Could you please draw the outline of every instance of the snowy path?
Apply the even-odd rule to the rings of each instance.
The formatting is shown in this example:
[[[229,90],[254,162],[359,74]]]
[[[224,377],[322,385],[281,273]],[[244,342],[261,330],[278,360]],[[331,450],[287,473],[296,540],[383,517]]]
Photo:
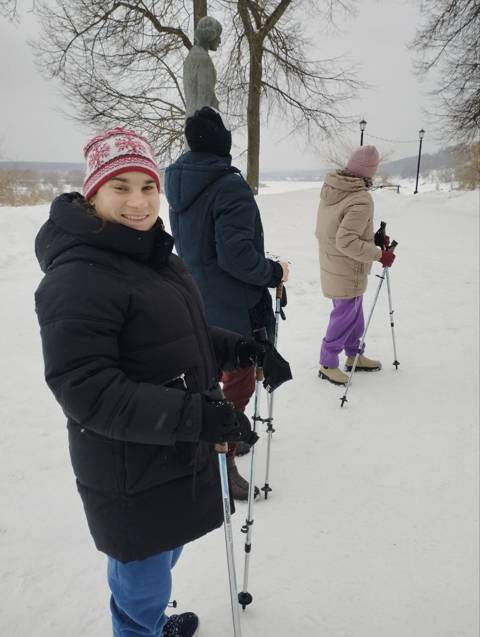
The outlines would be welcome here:
[[[243,614],[243,637],[289,637],[294,634],[316,637],[475,637],[478,632],[477,598],[478,440],[478,199],[475,193],[425,193],[416,197],[385,192],[376,193],[376,219],[388,221],[390,235],[399,242],[398,256],[391,273],[400,370],[393,370],[386,293],[383,289],[371,327],[367,352],[385,362],[381,373],[355,377],[345,409],[339,407],[340,390],[316,378],[319,341],[328,320],[329,302],[320,295],[316,247],[313,230],[319,188],[259,196],[269,251],[292,261],[287,322],[281,325],[280,349],[291,362],[295,380],[279,392],[276,402],[277,432],[274,438],[271,499],[256,506],[250,584],[255,603]],[[64,418],[43,383],[40,344],[31,295],[40,277],[32,252],[33,235],[46,215],[46,207],[0,210],[1,359],[0,414],[0,635],[7,637],[109,637],[104,555],[96,553],[89,537],[69,464]],[[231,634],[223,530],[189,545],[176,569],[174,595],[181,603],[179,610],[197,610],[203,623],[199,637],[227,637]],[[239,531],[246,509],[240,505],[235,519],[239,580],[243,572],[243,536]],[[257,483],[263,484],[264,440],[259,445]],[[373,275],[365,303],[368,308],[378,281]],[[239,461],[246,474],[248,458]]]

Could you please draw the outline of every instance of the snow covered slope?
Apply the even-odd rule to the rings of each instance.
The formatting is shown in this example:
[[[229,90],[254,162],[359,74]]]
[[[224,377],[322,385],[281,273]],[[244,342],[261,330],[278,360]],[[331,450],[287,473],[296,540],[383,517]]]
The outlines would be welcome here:
[[[455,192],[428,192],[415,196],[376,191],[376,221],[387,220],[389,235],[400,243],[391,275],[400,368],[394,371],[386,295],[383,289],[372,323],[366,351],[384,362],[383,372],[355,377],[345,409],[339,409],[342,390],[317,379],[318,350],[331,306],[319,290],[317,250],[313,232],[319,188],[291,191],[288,186],[259,197],[268,251],[292,262],[286,323],[281,324],[279,349],[291,362],[295,379],[277,393],[271,479],[272,497],[256,505],[249,589],[255,601],[242,616],[244,637],[474,637],[478,632],[477,600],[478,434],[478,194]],[[33,292],[41,277],[33,255],[33,237],[47,215],[47,207],[0,209],[1,363],[0,406],[0,636],[31,637],[108,637],[110,633],[105,557],[93,550],[69,464],[64,417],[43,382],[40,342],[33,306]],[[179,611],[196,610],[202,621],[201,637],[227,637],[232,634],[223,533],[222,529],[188,546],[175,572],[174,596],[179,602]],[[246,507],[240,504],[234,517],[239,581],[243,573],[243,536],[239,530],[245,519]],[[264,484],[264,435],[258,447],[257,485]],[[375,266],[365,304],[368,309],[378,281],[379,266]],[[238,462],[247,474],[247,456]]]

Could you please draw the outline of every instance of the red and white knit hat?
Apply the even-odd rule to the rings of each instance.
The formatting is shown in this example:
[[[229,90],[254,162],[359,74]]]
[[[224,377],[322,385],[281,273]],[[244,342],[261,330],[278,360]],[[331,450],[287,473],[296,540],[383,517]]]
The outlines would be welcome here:
[[[155,181],[160,192],[160,184],[159,167],[156,161],[153,149],[146,139],[133,131],[121,128],[114,128],[95,137],[86,144],[83,150],[86,163],[86,173],[83,185],[84,196],[88,200],[97,192],[100,187],[113,177],[122,173],[132,171],[138,171],[150,175]]]

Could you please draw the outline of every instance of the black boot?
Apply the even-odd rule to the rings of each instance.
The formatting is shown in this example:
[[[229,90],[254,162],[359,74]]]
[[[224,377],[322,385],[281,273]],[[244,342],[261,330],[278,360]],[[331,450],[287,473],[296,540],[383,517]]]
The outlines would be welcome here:
[[[174,615],[170,616],[163,629],[162,633],[162,637],[193,637],[197,632],[199,624],[199,620],[197,615],[191,612],[187,612],[179,615]]]

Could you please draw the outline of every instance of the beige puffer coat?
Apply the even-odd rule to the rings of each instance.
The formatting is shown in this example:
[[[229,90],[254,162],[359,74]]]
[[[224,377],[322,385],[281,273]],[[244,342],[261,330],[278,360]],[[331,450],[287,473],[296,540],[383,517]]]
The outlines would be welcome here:
[[[321,192],[315,234],[319,243],[319,251],[322,292],[327,298],[338,299],[351,298],[362,295],[366,290],[368,276],[373,262],[379,259],[381,251],[374,243],[374,231],[373,218],[374,206],[372,196],[368,191],[363,178],[344,176],[338,171],[326,176]]]

